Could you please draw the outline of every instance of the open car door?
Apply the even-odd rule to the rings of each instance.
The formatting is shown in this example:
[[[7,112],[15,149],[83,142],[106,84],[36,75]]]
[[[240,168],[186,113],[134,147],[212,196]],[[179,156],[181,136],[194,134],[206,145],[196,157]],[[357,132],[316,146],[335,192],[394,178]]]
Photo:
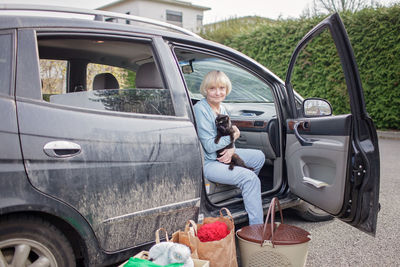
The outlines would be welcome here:
[[[316,206],[367,233],[375,235],[379,205],[379,155],[377,134],[373,123],[366,111],[362,86],[352,48],[343,24],[338,14],[333,14],[315,27],[300,41],[292,56],[286,78],[286,87],[289,100],[289,115],[286,121],[286,142],[285,155],[288,183],[291,191],[307,202]],[[332,39],[337,51],[339,68],[343,73],[345,87],[349,96],[350,108],[349,114],[331,115],[332,109],[327,101],[315,98],[304,100],[302,108],[296,106],[292,80],[293,69],[301,51],[305,49],[306,45],[323,33],[327,32]],[[311,75],[318,75],[318,71],[314,71]],[[329,77],[319,77],[325,80]],[[328,91],[333,88],[323,88]]]

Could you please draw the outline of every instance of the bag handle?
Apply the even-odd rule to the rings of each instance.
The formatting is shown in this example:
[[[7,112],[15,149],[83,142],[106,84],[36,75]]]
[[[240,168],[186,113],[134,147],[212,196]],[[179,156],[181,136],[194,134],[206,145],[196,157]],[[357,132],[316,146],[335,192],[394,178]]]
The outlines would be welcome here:
[[[189,229],[190,225],[191,225],[193,229],[196,236],[197,236],[197,225],[193,220],[189,220],[186,222],[185,229],[185,233],[188,233],[189,231]]]
[[[196,240],[197,232],[197,224],[192,220],[188,220],[186,223],[184,232],[187,234],[188,241],[189,243],[189,247],[191,251],[192,257],[194,252],[196,256],[198,259],[197,250]],[[191,233],[190,232],[190,225],[191,225],[194,232],[193,234]]]
[[[271,217],[271,239],[270,239],[274,247],[274,233],[276,228],[275,221],[275,206],[277,205],[280,212],[281,220],[281,224],[283,224],[283,219],[282,210],[279,201],[277,197],[274,197],[271,202],[269,208],[267,215],[266,221],[265,221],[263,229],[263,244],[267,239],[268,241],[266,234],[268,222],[270,217]]]
[[[229,218],[232,223],[234,223],[233,217],[231,213],[227,208],[224,207],[220,209],[220,217],[227,217],[223,215],[222,213],[223,209],[227,214],[228,219]]]
[[[165,233],[165,237],[167,242],[169,242],[169,239],[168,234],[165,228],[160,228],[156,230],[155,234],[156,238],[155,243],[156,241],[156,244],[160,243],[160,238],[159,233],[160,231],[164,231]]]

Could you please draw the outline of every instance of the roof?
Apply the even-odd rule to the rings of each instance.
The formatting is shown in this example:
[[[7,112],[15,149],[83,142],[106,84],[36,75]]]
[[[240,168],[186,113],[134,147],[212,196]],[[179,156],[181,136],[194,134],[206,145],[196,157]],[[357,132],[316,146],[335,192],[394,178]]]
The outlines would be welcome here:
[[[201,39],[201,37],[190,31],[180,27],[167,23],[147,18],[100,10],[93,10],[65,7],[51,6],[31,5],[17,4],[0,4],[0,13],[6,12],[11,11],[8,15],[14,15],[12,11],[28,12],[41,16],[43,21],[44,16],[48,21],[53,16],[47,17],[45,15],[51,15],[52,12],[64,16],[68,14],[80,16],[80,19],[90,20],[100,22],[106,22],[107,18],[114,20],[118,23],[121,18],[124,24],[107,22],[107,25],[112,24],[126,25],[127,20],[133,23],[145,24],[148,26],[159,28],[170,31],[174,31]],[[22,13],[18,17],[19,20],[30,13]],[[0,14],[0,20],[2,17]],[[0,26],[3,26],[1,22]]]
[[[177,0],[148,0],[146,1],[156,2],[165,3],[178,6],[190,8],[204,11],[209,10],[212,8],[203,6],[198,5],[194,5],[190,2],[181,1]],[[117,4],[124,3],[122,2],[133,1],[131,0],[118,0],[116,1],[111,3],[100,7],[96,9],[104,9],[109,8]]]

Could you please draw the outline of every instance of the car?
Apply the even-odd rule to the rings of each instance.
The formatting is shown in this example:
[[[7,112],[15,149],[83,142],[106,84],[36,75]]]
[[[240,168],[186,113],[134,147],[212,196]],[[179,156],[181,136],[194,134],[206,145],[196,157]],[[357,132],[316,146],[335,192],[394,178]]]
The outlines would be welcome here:
[[[240,129],[241,135],[236,143],[236,147],[261,149],[267,158],[260,175],[264,210],[268,210],[272,197],[278,197],[283,208],[302,206],[301,210],[307,219],[322,219],[332,215],[369,234],[375,235],[379,205],[379,151],[376,129],[366,110],[362,86],[352,48],[339,14],[333,14],[317,25],[298,43],[290,61],[285,82],[265,67],[238,51],[202,38],[179,27],[138,17],[102,11],[54,7],[1,4],[0,9],[0,103],[1,110],[0,139],[2,150],[0,157],[0,263],[42,264],[46,262],[51,266],[105,266],[121,262],[152,243],[156,229],[163,227],[170,233],[183,228],[189,218],[200,222],[204,217],[218,216],[220,208],[228,207],[236,223],[245,223],[247,219],[240,190],[233,186],[214,183],[204,178],[202,148],[197,135],[193,105],[200,99],[199,84],[208,71],[216,69],[224,71],[232,81],[233,89],[224,104],[234,124]],[[321,34],[329,34],[341,65],[350,107],[349,114],[333,114],[334,106],[318,96],[304,99],[294,90],[292,80],[301,51]]]

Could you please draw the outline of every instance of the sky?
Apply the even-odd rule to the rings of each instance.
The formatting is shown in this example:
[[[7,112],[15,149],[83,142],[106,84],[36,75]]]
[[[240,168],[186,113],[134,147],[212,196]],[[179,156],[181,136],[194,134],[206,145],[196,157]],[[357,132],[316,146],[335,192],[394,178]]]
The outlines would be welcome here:
[[[182,0],[197,5],[208,7],[212,9],[205,12],[204,15],[203,23],[206,24],[234,17],[250,16],[257,15],[273,19],[282,18],[296,18],[300,16],[305,9],[311,7],[313,0],[244,0],[240,1],[230,0]],[[0,0],[0,4],[5,3],[43,4],[48,5],[66,6],[78,8],[85,8],[94,9],[116,1],[114,0]],[[378,0],[377,2],[386,5],[395,2],[399,2],[399,0]]]

